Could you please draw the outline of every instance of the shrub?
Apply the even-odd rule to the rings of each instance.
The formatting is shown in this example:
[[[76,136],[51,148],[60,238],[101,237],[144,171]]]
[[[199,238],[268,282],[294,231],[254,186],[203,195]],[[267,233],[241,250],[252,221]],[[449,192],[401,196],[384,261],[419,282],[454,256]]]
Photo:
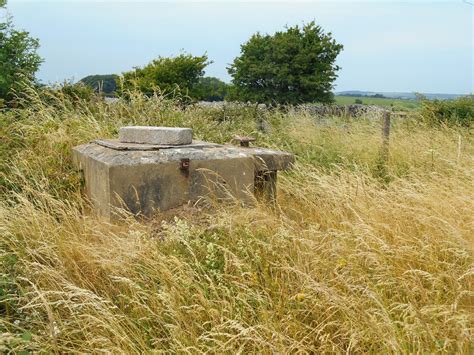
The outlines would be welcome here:
[[[236,97],[240,100],[271,104],[296,104],[315,101],[326,102],[333,102],[333,83],[337,76],[336,72],[340,69],[335,63],[336,58],[343,48],[332,37],[331,33],[325,33],[321,27],[312,22],[301,27],[296,26],[288,28],[284,31],[277,32],[273,35],[254,34],[249,41],[241,46],[241,55],[234,60],[228,70],[233,79]]]
[[[134,90],[138,90],[151,97],[158,89],[162,94],[183,95],[192,97],[196,97],[195,87],[204,74],[204,68],[210,63],[206,54],[199,56],[193,56],[189,54],[182,54],[175,57],[159,57],[144,67],[135,69],[131,71],[123,73],[119,79],[118,92],[122,95],[127,96],[127,93]]]
[[[5,22],[0,22],[0,98],[8,103],[14,99],[17,92],[21,91],[25,83],[29,83],[34,82],[36,73],[42,61],[41,57],[37,53],[39,43],[37,39],[30,37],[29,32],[15,30],[9,16]],[[0,1],[0,10],[6,3],[6,1]]]
[[[473,94],[468,96],[463,97],[453,100],[434,100],[432,101],[422,98],[422,117],[428,122],[434,124],[441,124],[469,126],[474,123],[474,98]]]

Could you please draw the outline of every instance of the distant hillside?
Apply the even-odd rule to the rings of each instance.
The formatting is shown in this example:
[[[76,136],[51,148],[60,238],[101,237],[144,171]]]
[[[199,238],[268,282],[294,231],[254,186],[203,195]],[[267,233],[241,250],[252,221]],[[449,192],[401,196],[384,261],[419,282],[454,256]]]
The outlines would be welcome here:
[[[403,92],[374,92],[366,91],[351,90],[347,91],[336,92],[336,96],[365,96],[382,95],[387,98],[400,99],[416,99],[416,93],[412,92],[413,93]],[[443,100],[450,99],[455,99],[459,97],[465,96],[466,95],[454,94],[427,93],[419,93],[430,99],[439,99]]]
[[[116,79],[118,76],[114,74],[108,74],[106,75],[92,75],[82,78],[79,82],[91,87],[97,92],[100,91],[107,95],[115,94],[114,93],[116,90]]]

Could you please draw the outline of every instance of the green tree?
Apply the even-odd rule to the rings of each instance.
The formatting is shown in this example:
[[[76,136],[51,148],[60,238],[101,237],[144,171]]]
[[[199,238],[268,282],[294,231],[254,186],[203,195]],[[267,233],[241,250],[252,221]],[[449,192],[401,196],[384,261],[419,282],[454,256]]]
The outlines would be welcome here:
[[[197,99],[205,101],[223,101],[227,94],[228,86],[226,83],[219,79],[214,77],[201,77],[194,88],[194,91]]]
[[[157,89],[166,94],[174,93],[196,97],[195,87],[199,80],[204,74],[205,67],[210,63],[206,54],[199,56],[193,56],[189,54],[182,54],[175,57],[159,57],[141,69],[138,67],[131,71],[123,73],[119,80],[119,92],[125,95],[128,90],[137,89],[146,94],[150,95]]]
[[[284,31],[270,35],[254,34],[249,41],[241,46],[241,55],[237,57],[228,69],[229,74],[233,77],[233,96],[240,100],[271,104],[294,104],[317,101],[322,102],[333,102],[333,83],[337,76],[336,72],[341,68],[334,63],[343,47],[332,38],[331,33],[326,33],[312,21],[301,28],[297,26],[288,28]]]
[[[10,16],[6,15],[5,19],[0,22],[0,98],[8,102],[14,97],[14,93],[19,91],[22,85],[34,82],[36,73],[42,62],[42,58],[36,53],[39,46],[39,41],[31,37],[28,32],[15,30]],[[0,8],[4,8],[6,4],[6,0],[0,0]]]

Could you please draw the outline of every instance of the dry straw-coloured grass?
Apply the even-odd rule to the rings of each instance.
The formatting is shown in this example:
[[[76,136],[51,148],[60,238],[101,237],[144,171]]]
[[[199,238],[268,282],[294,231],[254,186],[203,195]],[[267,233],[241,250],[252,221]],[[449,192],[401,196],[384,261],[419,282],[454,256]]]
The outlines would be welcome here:
[[[57,107],[40,105],[40,100],[13,118],[5,114],[9,154],[4,156],[0,210],[0,261],[2,265],[0,288],[0,347],[3,351],[86,352],[137,353],[149,351],[202,353],[347,352],[448,352],[471,353],[473,337],[473,286],[474,202],[472,137],[467,129],[427,127],[410,120],[394,124],[388,165],[381,170],[379,161],[380,123],[340,121],[318,126],[306,115],[287,116],[280,113],[232,112],[198,108],[183,110],[157,98],[149,100],[137,97],[132,102],[109,106],[99,103],[67,107],[68,101]],[[280,176],[278,203],[275,209],[260,205],[253,208],[225,206],[209,209],[189,208],[144,222],[127,215],[123,223],[113,225],[97,219],[80,193],[79,182],[70,166],[68,149],[75,144],[99,136],[111,136],[121,124],[128,122],[193,126],[200,138],[223,142],[236,133],[257,133],[260,144],[288,149],[299,155],[294,171]],[[255,115],[261,115],[274,129],[266,135],[255,131]]]

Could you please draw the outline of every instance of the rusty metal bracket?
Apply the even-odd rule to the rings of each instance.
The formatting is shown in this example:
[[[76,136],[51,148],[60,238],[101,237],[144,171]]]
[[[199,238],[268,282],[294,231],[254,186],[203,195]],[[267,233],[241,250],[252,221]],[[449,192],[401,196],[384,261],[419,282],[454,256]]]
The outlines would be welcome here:
[[[189,158],[181,158],[179,168],[182,174],[187,177],[189,176],[190,160]]]

